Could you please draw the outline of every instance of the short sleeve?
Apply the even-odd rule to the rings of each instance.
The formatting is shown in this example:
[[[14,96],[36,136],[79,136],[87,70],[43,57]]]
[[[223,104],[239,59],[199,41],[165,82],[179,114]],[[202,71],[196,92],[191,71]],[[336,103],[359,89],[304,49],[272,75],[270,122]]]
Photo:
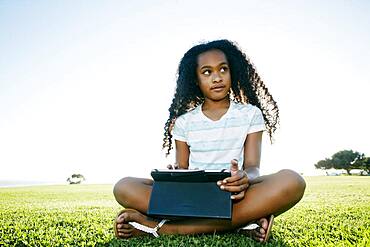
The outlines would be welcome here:
[[[259,108],[255,107],[255,110],[251,120],[249,129],[248,130],[247,134],[257,132],[266,130],[265,129],[265,124],[262,112],[261,111]]]
[[[181,116],[177,118],[174,125],[173,132],[172,134],[174,139],[177,140],[185,142],[187,141],[186,126],[186,121],[184,117],[182,116]]]

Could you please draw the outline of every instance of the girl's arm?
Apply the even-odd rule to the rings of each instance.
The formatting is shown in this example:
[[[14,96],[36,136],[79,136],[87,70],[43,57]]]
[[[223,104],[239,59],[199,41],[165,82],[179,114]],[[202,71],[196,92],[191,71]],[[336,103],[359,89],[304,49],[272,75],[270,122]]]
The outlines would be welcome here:
[[[249,185],[257,182],[257,177],[259,177],[259,170],[261,151],[262,135],[262,131],[248,134],[246,140],[244,144],[244,157],[243,170],[245,171],[238,170],[238,163],[234,160],[231,161],[231,168],[232,176],[223,180],[217,182],[221,189],[234,193],[231,197],[232,199],[237,200],[244,198],[245,192]]]
[[[246,173],[247,173],[248,181],[249,183],[253,183],[253,180],[258,177],[260,176],[259,172],[260,162],[261,152],[262,136],[263,131],[248,134],[246,140],[244,144],[244,159],[243,168]]]
[[[176,162],[178,166],[179,169],[188,169],[189,163],[189,156],[190,152],[189,147],[186,143],[181,141],[175,140],[176,150]]]

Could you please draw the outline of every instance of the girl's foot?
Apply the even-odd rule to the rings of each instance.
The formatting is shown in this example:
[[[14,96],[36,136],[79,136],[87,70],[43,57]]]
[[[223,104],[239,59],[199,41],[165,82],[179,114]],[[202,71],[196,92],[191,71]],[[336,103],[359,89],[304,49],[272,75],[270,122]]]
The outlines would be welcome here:
[[[147,216],[144,215],[136,210],[132,209],[123,209],[117,216],[114,223],[114,228],[115,234],[117,238],[129,238],[134,236],[145,235],[149,233],[147,233],[137,229],[132,225],[129,223],[133,223],[135,222],[147,227],[154,228],[158,225],[158,222],[151,220],[147,219]]]
[[[255,240],[261,242],[267,242],[269,237],[272,226],[274,220],[274,216],[272,215],[268,218],[270,219],[262,218],[257,221],[257,223],[259,226],[258,228],[251,230],[243,229],[243,228],[238,231],[239,232],[247,234],[249,236]]]
[[[256,229],[252,230],[252,238],[256,240],[257,241],[263,242],[265,240],[266,234],[268,227],[268,223],[269,223],[267,219],[266,218],[262,218],[256,223],[261,227],[259,227]]]
[[[115,234],[117,238],[128,238],[136,236],[144,235],[149,234],[134,227],[131,223],[138,223],[142,225],[147,227],[154,228],[159,225],[157,221],[148,219],[147,216],[134,209],[123,209],[117,216],[114,222],[114,228]],[[274,218],[272,214],[269,218],[270,219],[262,218],[256,222],[260,226],[255,229],[251,230],[243,229],[243,228],[238,230],[239,233],[244,233],[246,234],[255,240],[261,242],[267,242],[269,237]]]

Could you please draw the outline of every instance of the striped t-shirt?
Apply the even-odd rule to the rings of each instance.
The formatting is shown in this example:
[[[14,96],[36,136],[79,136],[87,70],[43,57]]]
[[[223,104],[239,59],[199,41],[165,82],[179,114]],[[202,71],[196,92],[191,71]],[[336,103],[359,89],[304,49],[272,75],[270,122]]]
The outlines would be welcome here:
[[[186,142],[190,150],[189,165],[189,169],[229,169],[231,160],[236,158],[239,163],[239,169],[243,165],[244,145],[247,134],[260,131],[265,129],[264,121],[262,113],[260,109],[254,105],[237,103],[231,101],[229,108],[225,114],[220,119],[216,121],[210,119],[204,115],[201,109],[201,104],[191,111],[182,115],[176,119],[173,131],[173,136],[175,140]]]

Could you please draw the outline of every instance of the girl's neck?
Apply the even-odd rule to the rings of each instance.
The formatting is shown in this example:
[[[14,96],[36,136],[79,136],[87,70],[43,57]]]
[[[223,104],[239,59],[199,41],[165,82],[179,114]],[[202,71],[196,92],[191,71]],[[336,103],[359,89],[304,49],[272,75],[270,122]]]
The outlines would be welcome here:
[[[220,101],[216,101],[206,100],[205,101],[202,106],[202,109],[201,109],[204,116],[213,121],[217,121],[219,120],[225,115],[228,110],[230,106],[230,100],[227,98],[224,99]]]
[[[207,99],[206,98],[202,106],[202,110],[205,111],[210,111],[224,109],[228,109],[230,105],[230,101],[228,97],[227,97],[222,100],[218,101],[214,101]]]

